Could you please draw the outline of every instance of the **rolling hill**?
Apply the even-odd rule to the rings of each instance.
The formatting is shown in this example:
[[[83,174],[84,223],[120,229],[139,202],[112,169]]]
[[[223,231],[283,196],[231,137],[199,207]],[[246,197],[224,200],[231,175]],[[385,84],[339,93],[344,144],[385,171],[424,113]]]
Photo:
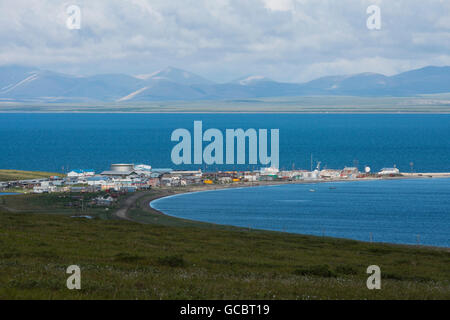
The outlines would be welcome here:
[[[302,96],[336,96],[387,97],[412,96],[424,94],[450,93],[450,66],[438,67],[430,66],[390,76],[374,73],[364,73],[352,75],[340,75],[323,77],[304,83],[290,83],[278,82],[259,75],[249,75],[227,83],[215,83],[202,77],[184,70],[171,67],[152,73],[133,76],[122,74],[105,74],[83,77],[70,75],[24,66],[2,66],[0,70],[0,102],[38,102],[43,103],[72,102],[177,101],[220,100]]]

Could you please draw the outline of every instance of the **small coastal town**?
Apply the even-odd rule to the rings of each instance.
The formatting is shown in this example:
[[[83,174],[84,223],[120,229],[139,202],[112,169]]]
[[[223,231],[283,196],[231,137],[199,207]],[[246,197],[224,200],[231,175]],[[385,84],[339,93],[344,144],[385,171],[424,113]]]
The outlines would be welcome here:
[[[44,193],[69,192],[80,193],[106,191],[128,193],[158,187],[181,187],[191,185],[221,185],[237,183],[242,184],[255,184],[267,182],[303,182],[333,181],[391,177],[398,177],[402,175],[398,168],[385,168],[376,173],[371,173],[370,167],[365,167],[364,172],[360,172],[357,167],[346,167],[342,170],[326,169],[320,170],[320,163],[314,171],[300,170],[283,171],[272,167],[251,171],[227,171],[205,172],[201,170],[185,171],[153,168],[149,165],[119,164],[112,164],[108,170],[98,173],[91,169],[81,169],[73,170],[64,175],[54,176],[47,178],[0,182],[0,191],[22,190],[22,192],[39,194]]]

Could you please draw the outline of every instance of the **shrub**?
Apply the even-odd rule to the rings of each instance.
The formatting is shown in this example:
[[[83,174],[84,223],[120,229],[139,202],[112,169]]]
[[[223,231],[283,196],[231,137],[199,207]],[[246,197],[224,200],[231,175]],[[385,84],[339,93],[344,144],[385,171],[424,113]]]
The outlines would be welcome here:
[[[186,265],[186,261],[184,260],[183,256],[179,255],[170,255],[172,256],[167,256],[158,258],[158,262],[160,265],[172,267],[183,267]]]
[[[144,257],[136,255],[131,255],[127,253],[120,253],[115,255],[114,260],[120,262],[125,262],[129,263],[138,261],[144,259]]]
[[[353,267],[348,265],[340,265],[336,267],[336,273],[346,275],[355,275],[359,272]]]
[[[336,274],[332,271],[330,269],[328,265],[316,265],[314,266],[302,267],[295,270],[294,274],[298,275],[307,276],[329,277],[336,277]]]

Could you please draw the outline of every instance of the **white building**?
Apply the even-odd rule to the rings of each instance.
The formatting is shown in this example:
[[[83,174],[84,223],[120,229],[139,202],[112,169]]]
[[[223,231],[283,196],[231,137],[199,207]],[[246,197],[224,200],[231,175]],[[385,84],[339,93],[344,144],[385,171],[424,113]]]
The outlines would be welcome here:
[[[134,168],[136,171],[151,171],[152,169],[153,168],[149,165],[141,164],[139,165],[135,165]]]
[[[255,173],[248,173],[244,174],[243,179],[245,181],[251,182],[255,182],[258,181],[259,175],[259,173],[257,172]]]
[[[331,179],[335,178],[339,178],[341,174],[341,172],[340,170],[328,169],[324,169],[320,171],[320,177],[322,178]]]
[[[148,177],[150,176],[152,172],[151,173],[152,168],[150,165],[140,164],[142,165],[138,165],[134,166],[134,170],[136,174],[140,176],[144,176]]]
[[[384,168],[377,174],[382,175],[396,175],[400,174],[400,172],[398,168]]]
[[[319,178],[319,171],[317,170],[311,171],[301,170],[297,170],[296,172],[295,170],[295,175],[292,177],[296,180],[315,180]]]
[[[57,187],[53,185],[54,184],[48,181],[42,181],[39,186],[34,186],[33,189],[33,193],[47,193],[56,192],[57,188]]]
[[[277,168],[273,167],[270,167],[266,168],[261,168],[260,170],[260,174],[263,175],[276,175],[280,172],[279,171]]]
[[[86,181],[89,186],[100,186],[105,185],[110,183],[110,179],[108,177],[98,176],[94,176],[96,177],[91,177],[86,179]]]
[[[91,169],[76,169],[78,170],[74,170],[68,173],[67,176],[70,178],[77,178],[82,177],[93,176],[95,175],[95,171]]]
[[[165,176],[161,178],[161,185],[169,187],[176,186],[180,186],[181,184],[181,177],[179,176]]]
[[[230,177],[219,177],[218,180],[219,183],[224,184],[228,183],[232,183],[232,178]]]
[[[189,171],[185,170],[185,171],[180,170],[172,171],[171,174],[174,175],[183,176],[187,176],[202,177],[202,170],[200,169],[198,170]]]

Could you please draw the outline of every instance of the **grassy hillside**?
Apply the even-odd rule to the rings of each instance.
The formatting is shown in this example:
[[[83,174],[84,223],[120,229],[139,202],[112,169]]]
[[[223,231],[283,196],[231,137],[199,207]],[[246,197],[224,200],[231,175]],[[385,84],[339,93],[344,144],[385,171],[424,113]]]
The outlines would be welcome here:
[[[450,299],[450,253],[448,249],[440,249],[364,243],[355,241],[251,230],[185,221],[161,215],[147,210],[147,201],[138,201],[129,211],[128,216],[146,223],[142,224],[113,219],[110,213],[104,215],[104,219],[75,219],[68,216],[42,213],[43,206],[49,206],[48,213],[70,213],[64,204],[69,199],[59,198],[58,203],[53,195],[3,197],[3,209],[0,205],[0,299],[57,299],[61,298],[80,299],[330,299]],[[72,264],[80,265],[82,274],[82,291],[69,291],[66,287],[66,268]],[[372,264],[380,265],[382,273],[382,290],[374,291],[366,289],[366,268]],[[6,211],[5,206],[17,212]],[[161,191],[153,191],[155,196]],[[31,214],[34,210],[41,214]]]
[[[47,178],[51,176],[63,176],[63,174],[59,173],[38,172],[34,171],[30,171],[10,170],[0,170],[0,181],[8,181],[23,180],[41,178]]]
[[[0,197],[0,212],[26,213],[56,215],[90,215],[99,218],[110,218],[111,214],[110,210],[115,210],[118,206],[115,204],[108,208],[93,206],[89,205],[90,200],[101,195],[105,195],[104,191],[96,193],[69,193],[33,194],[25,194],[18,196],[4,196]]]

